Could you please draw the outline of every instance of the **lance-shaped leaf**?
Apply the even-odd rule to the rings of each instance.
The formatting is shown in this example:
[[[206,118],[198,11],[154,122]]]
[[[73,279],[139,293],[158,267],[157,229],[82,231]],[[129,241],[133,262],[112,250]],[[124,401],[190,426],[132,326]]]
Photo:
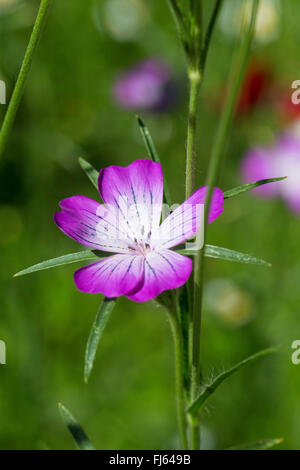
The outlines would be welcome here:
[[[199,395],[195,401],[188,407],[188,413],[192,416],[197,416],[204,404],[207,400],[225,380],[235,373],[244,366],[249,364],[262,357],[274,353],[279,349],[273,347],[258,352],[252,355],[215,377],[215,378],[210,384],[203,386]]]
[[[17,277],[39,271],[73,263],[82,261],[87,260],[95,261],[95,260],[110,256],[112,254],[109,252],[103,252],[99,250],[84,250],[86,251],[77,252],[65,255],[55,258],[51,259],[41,262],[23,270],[16,273],[13,277]]]
[[[95,450],[92,444],[84,431],[70,412],[69,410],[60,403],[58,405],[60,413],[75,442],[76,446],[78,450]]]
[[[190,44],[191,39],[190,34],[188,22],[183,10],[177,0],[167,0],[168,5],[178,31],[179,37],[182,43],[184,50],[187,55],[187,58],[189,58]]]
[[[206,244],[204,247],[204,256],[206,257],[225,260],[230,261],[241,263],[248,264],[260,265],[269,267],[273,266],[271,264],[261,259],[255,257],[251,255],[239,252],[225,248]],[[196,255],[197,251],[196,249],[181,249],[177,251],[184,255]]]
[[[99,342],[102,336],[104,330],[109,319],[116,302],[116,299],[112,299],[104,298],[104,299],[98,311],[90,333],[86,347],[84,369],[84,379],[87,384],[88,380],[93,367],[93,365]]]
[[[23,270],[16,273],[13,277],[16,277],[47,269],[85,260],[94,260],[97,258],[96,251],[88,250],[78,252],[65,255],[55,258],[51,259],[41,262]]]
[[[87,161],[84,158],[80,157],[79,159],[79,163],[81,167],[88,177],[92,183],[96,188],[98,191],[98,180],[99,172]]]
[[[281,177],[266,179],[259,180],[255,182],[239,186],[231,189],[224,192],[224,199],[227,199],[237,195],[244,192],[255,188],[259,186],[274,182],[277,182],[283,180],[287,178],[286,176],[282,177]]]
[[[226,450],[267,450],[283,442],[284,438],[272,438],[270,439],[263,439],[252,443],[244,444],[236,446],[232,446]]]
[[[151,159],[156,162],[161,164],[161,162],[153,141],[148,129],[142,119],[138,116],[137,115],[137,119],[139,127],[145,143],[146,148]],[[168,186],[165,179],[164,180],[164,202],[170,206],[171,206],[171,201],[170,194],[168,188]]]

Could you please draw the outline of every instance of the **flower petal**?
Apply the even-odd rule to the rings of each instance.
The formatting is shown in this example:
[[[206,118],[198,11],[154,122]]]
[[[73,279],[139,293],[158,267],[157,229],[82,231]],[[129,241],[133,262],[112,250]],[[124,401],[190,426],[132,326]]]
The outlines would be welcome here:
[[[127,167],[111,166],[100,171],[99,176],[98,185],[100,194],[104,202],[115,207],[123,218],[124,224],[130,228],[132,237],[138,240],[145,238],[148,234],[158,230],[161,214],[163,191],[163,179],[161,165],[148,159],[144,159],[135,161]]]
[[[300,140],[289,134],[285,134],[279,139],[274,152],[274,159],[276,159],[276,169],[278,175],[287,176],[287,179],[281,182],[278,186],[278,191],[285,200],[290,209],[296,214],[300,214]]]
[[[118,220],[118,213],[114,210],[109,210],[103,205],[85,196],[73,196],[63,200],[59,204],[62,210],[54,215],[55,222],[60,229],[71,238],[82,244],[98,250],[121,253],[129,253],[128,245],[132,243],[127,234],[122,228]]]
[[[77,288],[81,291],[88,293],[103,293],[107,298],[112,298],[133,293],[140,289],[143,283],[144,263],[144,258],[140,256],[123,255],[117,254],[101,260],[81,268],[74,273],[74,281]]]
[[[286,175],[278,174],[276,167],[276,161],[273,147],[267,148],[260,147],[249,151],[245,156],[242,162],[240,171],[242,179],[245,183],[251,183],[258,180],[280,176],[284,176]],[[271,183],[257,187],[251,192],[267,197],[275,197],[279,192],[281,186],[276,183]]]
[[[167,217],[161,225],[160,228],[158,244],[166,248],[171,248],[195,236],[203,223],[204,211],[204,205],[207,191],[207,187],[200,187],[182,204],[171,214]],[[222,207],[224,202],[223,193],[219,188],[214,188],[208,219],[208,223],[213,222],[223,211]]]
[[[165,290],[178,288],[186,282],[190,275],[192,270],[192,263],[191,259],[173,251],[166,249],[160,249],[162,250],[150,252],[145,258],[145,264],[144,283],[141,289],[135,293],[127,295],[129,299],[140,302],[144,302],[154,298]]]

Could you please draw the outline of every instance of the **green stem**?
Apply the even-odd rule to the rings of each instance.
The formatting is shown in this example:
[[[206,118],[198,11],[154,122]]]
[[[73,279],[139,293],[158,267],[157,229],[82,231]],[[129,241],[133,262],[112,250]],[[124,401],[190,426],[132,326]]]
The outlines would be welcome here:
[[[202,75],[200,71],[194,70],[189,71],[190,89],[189,105],[188,120],[187,138],[186,155],[186,199],[190,196],[194,189],[194,177],[196,162],[197,120],[198,107],[200,87],[201,85]]]
[[[208,171],[208,189],[206,199],[204,219],[204,244],[205,242],[209,208],[213,191],[217,179],[222,153],[223,155],[226,140],[232,120],[239,91],[245,72],[249,55],[251,43],[253,37],[257,12],[259,4],[259,0],[253,0],[253,5],[249,27],[244,39],[240,44],[233,59],[232,71],[229,78],[229,89],[227,99],[224,106],[216,136]],[[197,395],[200,382],[200,339],[201,327],[202,305],[202,298],[204,270],[204,248],[197,253],[195,258],[194,279],[193,326],[192,368],[191,389],[191,399],[194,400]],[[192,449],[198,449],[199,443],[199,425],[197,421],[193,421],[191,427],[191,443]]]
[[[0,158],[2,155],[11,131],[18,108],[22,97],[26,81],[33,59],[35,51],[36,51],[46,17],[51,1],[52,0],[41,0],[40,6],[28,45],[12,96],[6,113],[0,133]]]
[[[177,412],[177,416],[179,428],[182,450],[188,450],[188,445],[186,429],[186,418],[185,409],[186,407],[184,395],[184,357],[183,340],[180,325],[177,317],[177,313],[168,311],[168,315],[174,340],[175,358],[175,374],[176,390]]]

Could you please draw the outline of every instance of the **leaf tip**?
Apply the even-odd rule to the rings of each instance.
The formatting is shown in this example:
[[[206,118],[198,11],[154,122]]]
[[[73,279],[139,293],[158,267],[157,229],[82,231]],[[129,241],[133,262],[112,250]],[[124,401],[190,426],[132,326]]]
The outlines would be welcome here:
[[[136,118],[138,122],[138,124],[139,126],[144,128],[145,126],[143,121],[141,117],[139,116],[141,115],[136,114]]]

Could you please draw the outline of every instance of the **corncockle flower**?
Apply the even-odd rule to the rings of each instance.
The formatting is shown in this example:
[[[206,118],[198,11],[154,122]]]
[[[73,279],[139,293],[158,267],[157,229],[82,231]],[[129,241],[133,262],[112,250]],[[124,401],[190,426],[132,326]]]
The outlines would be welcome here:
[[[114,254],[77,270],[74,274],[74,281],[79,290],[89,293],[101,293],[110,299],[124,295],[130,299],[140,302],[152,299],[165,290],[178,288],[186,282],[192,270],[192,260],[170,249],[194,237],[201,227],[203,220],[203,206],[206,195],[206,187],[199,188],[160,224],[163,195],[163,179],[161,165],[150,160],[143,159],[135,161],[127,167],[111,166],[101,170],[99,174],[98,184],[99,192],[104,204],[99,203],[92,199],[79,195],[70,197],[60,202],[61,211],[55,214],[54,219],[59,228],[70,237],[82,244],[97,250],[114,253]],[[208,221],[212,222],[223,212],[223,192],[215,187],[212,199]]]
[[[250,150],[245,156],[241,165],[241,174],[243,181],[247,183],[260,179],[287,176],[287,179],[283,181],[279,184],[273,183],[255,188],[253,191],[264,197],[272,197],[281,196],[286,202],[289,208],[295,213],[300,214],[300,139],[290,134],[285,134],[278,139],[273,146],[267,147],[260,147]]]
[[[175,104],[178,92],[176,83],[172,77],[169,67],[161,61],[154,59],[150,59],[139,63],[127,71],[121,76],[117,80],[114,86],[114,95],[118,104],[126,109],[154,111],[164,111],[169,109]]]

